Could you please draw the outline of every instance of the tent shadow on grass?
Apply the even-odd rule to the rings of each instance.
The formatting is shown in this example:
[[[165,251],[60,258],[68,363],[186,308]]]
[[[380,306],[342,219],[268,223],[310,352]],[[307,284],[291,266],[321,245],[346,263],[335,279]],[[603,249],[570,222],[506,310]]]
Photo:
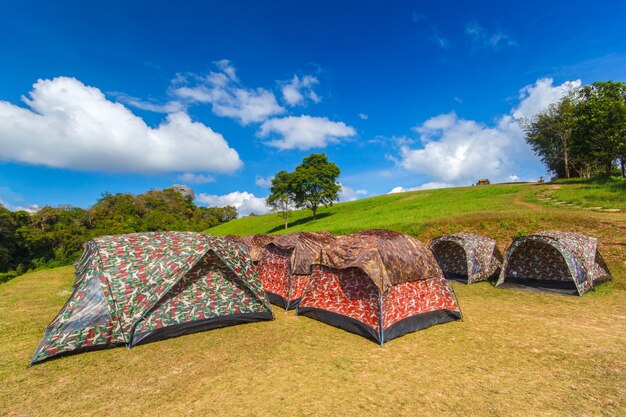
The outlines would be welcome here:
[[[314,220],[312,216],[304,218],[289,223],[289,227],[292,227],[308,223]],[[284,224],[281,224],[265,232],[269,234],[284,230]],[[330,216],[334,214],[335,213],[319,213],[316,219],[315,220],[319,220]]]

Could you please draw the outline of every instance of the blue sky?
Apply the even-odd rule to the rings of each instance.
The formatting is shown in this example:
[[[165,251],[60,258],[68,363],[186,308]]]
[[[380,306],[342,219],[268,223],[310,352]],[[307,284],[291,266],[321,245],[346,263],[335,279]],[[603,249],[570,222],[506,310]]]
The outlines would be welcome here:
[[[310,152],[324,152],[342,168],[343,201],[402,190],[471,184],[478,178],[488,177],[493,181],[536,180],[545,170],[525,144],[515,119],[532,116],[560,97],[570,87],[599,80],[626,80],[626,3],[579,1],[533,2],[283,1],[165,2],[1,2],[0,8],[0,202],[11,208],[66,204],[89,207],[105,192],[139,192],[183,182],[195,189],[200,205],[235,204],[242,214],[263,212],[268,180],[277,170],[292,169]]]

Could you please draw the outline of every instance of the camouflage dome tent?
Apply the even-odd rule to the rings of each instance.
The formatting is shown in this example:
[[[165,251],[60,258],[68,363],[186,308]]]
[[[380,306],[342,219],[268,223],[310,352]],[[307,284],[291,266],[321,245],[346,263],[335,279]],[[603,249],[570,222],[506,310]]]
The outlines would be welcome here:
[[[224,238],[232,241],[237,242],[246,246],[250,255],[251,259],[256,266],[261,258],[262,252],[266,245],[274,240],[277,236],[273,236],[264,234],[255,234],[246,236],[228,235],[224,236]]]
[[[427,246],[408,236],[385,230],[371,230],[338,237],[335,242],[323,248],[318,259],[314,261],[314,271],[309,285],[305,290],[297,310],[297,315],[304,315],[371,339],[381,344],[404,334],[461,318],[460,308],[437,263]]]
[[[596,238],[574,233],[554,231],[544,231],[538,233],[516,238],[507,250],[502,271],[496,286],[500,287],[521,288],[533,288],[541,291],[577,295],[582,295],[587,291],[595,287],[597,283],[611,279],[610,273],[598,250],[598,242]]]
[[[30,363],[39,362],[57,355],[125,344],[129,347],[138,344],[234,324],[273,319],[273,313],[247,253],[239,245],[221,238],[191,232],[166,232],[162,233],[146,233],[101,237],[87,242],[82,257],[76,265],[76,277],[71,297],[49,326]]]
[[[438,263],[447,278],[461,281],[467,284],[487,280],[498,275],[502,264],[503,258],[496,245],[496,241],[488,237],[467,233],[444,235],[432,240],[430,248]]]
[[[313,233],[309,232],[298,232],[277,237],[264,248],[259,265],[259,276],[264,288],[268,295],[270,302],[288,310],[296,307],[304,289],[309,281],[311,270],[311,261],[317,258],[322,247],[334,240],[334,236],[328,232]]]

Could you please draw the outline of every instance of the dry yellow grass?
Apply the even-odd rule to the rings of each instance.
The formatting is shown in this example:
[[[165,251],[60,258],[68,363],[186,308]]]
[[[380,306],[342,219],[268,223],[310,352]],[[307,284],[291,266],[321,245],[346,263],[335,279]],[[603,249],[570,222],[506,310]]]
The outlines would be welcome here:
[[[488,283],[454,285],[466,320],[437,326],[398,338],[381,347],[361,337],[275,308],[276,320],[214,330],[127,349],[121,348],[78,354],[30,367],[26,366],[46,327],[67,299],[74,278],[71,266],[24,275],[0,286],[0,414],[10,416],[56,415],[69,416],[97,415],[306,416],[353,416],[448,415],[539,416],[626,415],[626,214],[597,212],[553,207],[535,202],[535,195],[546,187],[519,187],[502,195],[499,210],[486,211],[482,206],[475,211],[399,223],[396,228],[426,241],[438,234],[466,230],[494,236],[502,249],[514,234],[544,229],[562,229],[595,235],[615,280],[580,298],[495,289]],[[399,219],[420,211],[409,206]],[[458,190],[440,192],[453,198]],[[488,194],[494,191],[476,188],[478,193]],[[338,220],[336,233],[344,224]]]
[[[456,287],[466,320],[434,327],[396,339],[381,347],[363,338],[310,319],[275,309],[277,320],[220,329],[139,346],[129,350],[122,348],[79,354],[27,368],[28,361],[42,334],[42,330],[66,300],[73,278],[71,268],[67,267],[24,275],[0,287],[0,407],[3,415],[111,415],[309,416],[488,415],[623,415],[626,411],[626,307],[624,290],[601,290],[581,298],[497,290],[487,283]]]

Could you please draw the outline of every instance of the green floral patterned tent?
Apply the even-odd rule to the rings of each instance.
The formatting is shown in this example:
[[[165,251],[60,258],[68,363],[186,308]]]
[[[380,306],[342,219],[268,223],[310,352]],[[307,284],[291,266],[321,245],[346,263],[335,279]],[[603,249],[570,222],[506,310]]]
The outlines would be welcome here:
[[[141,233],[97,238],[86,243],[82,258],[76,264],[76,277],[71,297],[47,329],[31,361],[35,363],[58,355],[125,344],[129,347],[138,344],[234,324],[273,319],[273,312],[248,254],[239,244],[205,234],[186,232],[164,232],[160,233]]]

